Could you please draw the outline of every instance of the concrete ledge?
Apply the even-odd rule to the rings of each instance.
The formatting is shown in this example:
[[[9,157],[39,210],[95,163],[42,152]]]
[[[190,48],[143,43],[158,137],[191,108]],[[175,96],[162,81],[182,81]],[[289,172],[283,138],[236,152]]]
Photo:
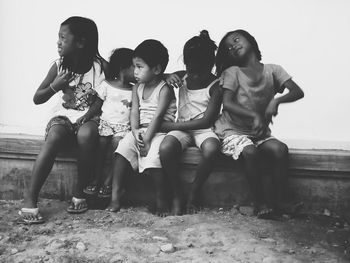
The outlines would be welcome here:
[[[290,177],[289,181],[291,193],[296,201],[302,200],[306,204],[305,209],[309,211],[321,211],[326,208],[341,214],[342,212],[350,209],[350,151],[330,150],[312,150],[290,149],[290,164],[289,169]],[[43,143],[43,136],[0,134],[0,199],[23,199],[23,192],[29,181],[32,168],[37,155]],[[231,206],[236,203],[244,203],[249,202],[249,192],[243,170],[239,162],[233,162],[225,156],[221,156],[203,190],[204,203],[209,206]],[[73,176],[76,172],[75,149],[65,149],[57,158],[50,176],[43,188],[41,193],[41,197],[66,199],[71,195],[72,187],[74,183]],[[128,178],[127,187],[127,199],[132,203],[144,203],[154,199],[151,179],[136,175]],[[190,148],[183,154],[181,175],[185,190],[193,178],[196,166],[202,154],[195,148]]]

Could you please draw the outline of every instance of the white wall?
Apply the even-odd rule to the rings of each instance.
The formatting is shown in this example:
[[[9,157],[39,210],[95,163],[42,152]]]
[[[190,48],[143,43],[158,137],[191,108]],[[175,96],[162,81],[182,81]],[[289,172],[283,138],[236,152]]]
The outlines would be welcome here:
[[[44,129],[52,102],[41,105],[34,105],[32,98],[35,91],[47,72],[52,61],[57,58],[57,35],[60,23],[70,16],[75,15],[85,16],[93,19],[98,25],[100,37],[100,52],[107,59],[113,47],[134,47],[146,38],[155,38],[163,42],[169,50],[170,62],[167,71],[183,68],[181,57],[182,48],[186,40],[195,35],[202,29],[207,29],[217,44],[227,31],[240,28],[245,29],[256,37],[263,55],[263,62],[280,64],[290,73],[305,92],[305,98],[298,102],[282,106],[272,128],[273,132],[276,136],[289,142],[291,147],[333,148],[350,149],[350,108],[349,104],[350,90],[348,79],[350,75],[350,37],[349,33],[350,17],[350,0],[310,0],[224,1],[197,1],[179,0],[175,1],[149,0],[120,1],[66,0],[55,1],[47,0],[0,0],[0,132],[9,132],[43,134]]]

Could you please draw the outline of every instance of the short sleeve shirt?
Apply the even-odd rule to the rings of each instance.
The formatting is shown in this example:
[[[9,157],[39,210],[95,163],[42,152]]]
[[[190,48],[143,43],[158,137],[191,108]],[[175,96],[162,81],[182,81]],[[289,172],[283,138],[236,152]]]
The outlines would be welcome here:
[[[132,90],[121,89],[113,86],[107,81],[103,81],[100,86],[96,88],[97,95],[104,101],[101,110],[102,110],[101,119],[110,123],[115,124],[122,124],[129,125],[129,119],[131,107]]]
[[[284,83],[292,77],[280,66],[275,64],[264,64],[262,75],[259,80],[251,80],[239,67],[233,66],[225,70],[221,75],[222,87],[225,89],[231,90],[235,95],[234,103],[248,110],[254,111],[264,116],[265,111],[269,103],[274,97],[276,93],[283,93],[284,89]],[[250,119],[242,118],[242,116],[223,111],[215,125],[215,129],[221,139],[233,134],[252,135],[252,120]],[[264,134],[265,136],[270,134],[270,130],[267,128]]]

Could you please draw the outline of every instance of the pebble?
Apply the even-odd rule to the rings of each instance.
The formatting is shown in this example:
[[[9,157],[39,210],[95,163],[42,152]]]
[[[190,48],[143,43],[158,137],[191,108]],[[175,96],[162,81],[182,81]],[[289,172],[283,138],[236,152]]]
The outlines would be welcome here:
[[[171,253],[175,252],[175,246],[174,248],[173,244],[169,243],[169,244],[162,245],[160,248],[161,251],[165,253]]]
[[[155,240],[162,241],[167,241],[168,239],[166,237],[156,236],[151,237]]]
[[[85,251],[87,249],[84,243],[82,242],[78,242],[76,246],[77,249],[81,251]]]
[[[323,214],[323,215],[327,216],[331,216],[331,212],[327,209],[324,209]]]

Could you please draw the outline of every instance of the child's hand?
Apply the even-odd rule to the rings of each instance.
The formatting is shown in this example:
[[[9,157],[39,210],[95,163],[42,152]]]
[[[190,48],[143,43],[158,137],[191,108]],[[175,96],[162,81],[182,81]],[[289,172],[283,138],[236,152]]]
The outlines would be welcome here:
[[[180,88],[183,84],[182,79],[176,74],[171,74],[167,76],[166,80],[165,80],[168,85],[173,87],[176,88]]]
[[[253,124],[252,128],[255,134],[255,136],[259,137],[263,134],[264,128],[264,123],[262,118],[259,114],[255,114],[254,118],[253,119]]]
[[[276,116],[278,113],[278,107],[279,105],[277,101],[278,100],[272,99],[268,105],[265,111],[265,116],[267,123],[273,123],[272,120],[272,116]]]
[[[63,90],[68,84],[70,82],[75,78],[75,75],[67,70],[61,70],[56,77],[52,83],[51,83],[54,88],[58,91],[59,90]]]
[[[77,119],[76,122],[78,125],[81,125],[90,120],[90,117],[86,114],[82,116]]]
[[[140,148],[140,156],[143,157],[147,156],[148,153],[150,148],[150,143],[148,141],[144,140],[143,141],[143,147]]]
[[[142,131],[138,129],[133,129],[132,132],[134,137],[137,142],[137,147],[138,145],[139,151],[143,146],[144,148],[143,135],[143,131]]]

